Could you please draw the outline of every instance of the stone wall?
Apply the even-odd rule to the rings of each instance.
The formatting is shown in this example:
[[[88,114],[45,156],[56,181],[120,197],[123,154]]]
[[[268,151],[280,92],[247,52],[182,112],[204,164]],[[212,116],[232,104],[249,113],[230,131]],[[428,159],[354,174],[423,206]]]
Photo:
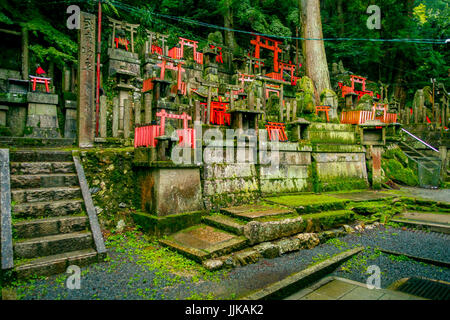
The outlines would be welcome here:
[[[342,190],[363,189],[368,187],[368,179],[366,166],[365,151],[362,146],[354,145],[318,145],[313,147],[312,157],[313,159],[313,171],[315,175],[315,192],[325,191]]]
[[[202,178],[203,196],[206,208],[216,208],[229,205],[247,202],[257,198],[260,194],[256,165],[249,163],[237,163],[233,164],[215,163],[210,164],[204,164],[201,177]]]
[[[115,223],[125,215],[132,209],[138,208],[140,204],[140,196],[136,189],[136,175],[133,169],[132,161],[133,161],[134,148],[112,148],[110,149],[93,149],[86,151],[81,151],[80,156],[95,206],[102,225],[108,225],[115,226]]]
[[[295,143],[282,143],[279,152],[279,167],[272,170],[270,165],[259,165],[260,192],[264,194],[292,192],[311,191],[312,190],[311,169],[311,146],[305,146],[299,147],[299,145]],[[294,147],[289,148],[290,145]]]

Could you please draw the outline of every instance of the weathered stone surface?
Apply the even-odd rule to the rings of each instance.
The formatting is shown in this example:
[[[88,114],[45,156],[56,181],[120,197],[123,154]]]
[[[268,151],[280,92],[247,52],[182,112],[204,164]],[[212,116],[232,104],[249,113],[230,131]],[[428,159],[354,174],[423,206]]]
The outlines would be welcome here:
[[[34,103],[52,105],[57,105],[58,103],[58,95],[54,94],[50,94],[38,92],[28,92],[27,95],[27,99],[28,103],[32,104]]]
[[[271,259],[280,256],[281,252],[280,251],[280,247],[270,242],[263,242],[253,247],[253,249],[257,251],[265,258]]]
[[[0,269],[9,269],[13,267],[13,251],[12,242],[11,213],[11,201],[9,177],[9,149],[0,149],[0,224],[0,264]]]
[[[313,248],[319,244],[320,242],[320,240],[317,234],[313,233],[302,233],[297,235],[294,237],[300,240],[299,248],[302,249],[309,249]]]
[[[289,252],[295,251],[300,249],[300,245],[301,243],[300,239],[296,238],[297,237],[293,237],[291,238],[287,238],[281,239],[275,242],[274,244],[279,247],[280,251],[280,254],[283,254]]]
[[[78,50],[78,106],[78,141],[79,147],[92,147],[95,135],[95,51],[95,41],[96,37],[95,33],[96,17],[92,14],[81,12],[80,17],[79,47]]]
[[[142,210],[154,213],[159,216],[164,216],[172,214],[202,210],[203,208],[200,178],[200,173],[198,168],[158,168],[147,172],[143,172],[139,177],[139,182],[141,189],[142,198],[141,202],[142,206]]]
[[[233,253],[232,256],[238,265],[243,266],[250,264],[256,263],[261,257],[261,256],[258,251],[251,249],[253,248],[249,248]]]
[[[18,222],[14,224],[16,235],[19,238],[29,238],[40,237],[59,234],[60,233],[69,233],[74,232],[81,231],[85,230],[88,225],[88,221],[86,216],[75,216],[71,217],[64,217],[41,219],[28,221],[24,221]]]
[[[82,200],[73,200],[71,201],[63,201],[41,202],[30,203],[18,204],[14,207],[14,213],[15,217],[20,218],[33,218],[45,216],[62,216],[80,213],[82,210]]]
[[[12,188],[40,188],[61,187],[78,186],[78,180],[76,174],[68,173],[70,174],[50,174],[28,175],[11,175],[11,184]]]
[[[304,220],[300,217],[295,218],[285,219],[282,220],[265,222],[253,221],[249,222],[244,228],[244,234],[249,240],[252,245],[258,243],[272,240],[296,234],[303,231],[304,227]]]
[[[92,244],[92,236],[90,232],[77,232],[79,233],[74,233],[55,235],[40,238],[36,238],[28,240],[17,242],[14,245],[14,256],[18,258],[32,258],[52,255],[67,252],[91,248]]]
[[[343,228],[346,233],[353,233],[355,232],[353,228],[348,225],[343,225]]]
[[[214,271],[219,269],[222,268],[222,267],[224,263],[222,260],[218,259],[210,259],[202,262],[203,267],[210,271]]]
[[[59,187],[55,188],[50,188],[28,189],[17,189],[12,191],[12,200],[18,203],[46,201],[56,201],[60,200],[77,199],[81,198],[81,191],[79,187],[66,187],[64,188]]]

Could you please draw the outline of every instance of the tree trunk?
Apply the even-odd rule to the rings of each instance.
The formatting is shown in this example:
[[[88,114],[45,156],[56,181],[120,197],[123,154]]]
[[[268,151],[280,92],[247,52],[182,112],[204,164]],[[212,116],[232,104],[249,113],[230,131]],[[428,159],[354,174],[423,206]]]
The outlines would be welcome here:
[[[330,79],[323,40],[302,40],[303,53],[305,60],[306,75],[314,81],[316,92],[315,91],[316,101],[319,101],[320,93],[325,89],[331,89]],[[323,39],[322,26],[320,12],[319,0],[299,0],[299,7],[301,10],[301,15],[302,37],[304,38]]]
[[[224,27],[229,29],[233,29],[233,11],[231,6],[232,4],[232,0],[227,0],[226,2],[226,6],[227,6],[224,12]],[[234,37],[234,31],[225,30],[225,45],[229,48],[233,50],[235,42]]]
[[[339,20],[340,25],[339,28],[339,33],[340,37],[344,37],[345,27],[344,22],[345,24],[343,9],[343,0],[337,0],[336,5],[337,3],[337,12]]]

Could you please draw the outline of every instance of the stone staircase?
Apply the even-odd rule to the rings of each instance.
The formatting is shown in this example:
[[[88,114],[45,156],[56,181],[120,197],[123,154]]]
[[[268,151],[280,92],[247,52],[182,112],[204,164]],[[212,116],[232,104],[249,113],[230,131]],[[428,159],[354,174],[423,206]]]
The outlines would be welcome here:
[[[97,252],[91,230],[88,216],[85,212],[85,207],[79,181],[71,151],[30,151],[24,150],[10,153],[10,173],[12,212],[14,269],[17,273],[18,278],[25,278],[34,275],[47,275],[66,272],[68,265],[76,265],[80,267],[101,260],[104,255]]]
[[[288,252],[311,247],[320,243],[320,240],[325,240],[345,233],[345,228],[332,230],[352,221],[353,211],[343,209],[347,202],[337,198],[331,202],[324,204],[320,203],[314,206],[289,206],[272,203],[265,201],[255,204],[224,208],[218,213],[204,216],[201,224],[177,232],[160,241],[160,243],[202,264],[209,270],[214,270],[224,267],[234,267],[256,262],[261,258],[272,258]]]

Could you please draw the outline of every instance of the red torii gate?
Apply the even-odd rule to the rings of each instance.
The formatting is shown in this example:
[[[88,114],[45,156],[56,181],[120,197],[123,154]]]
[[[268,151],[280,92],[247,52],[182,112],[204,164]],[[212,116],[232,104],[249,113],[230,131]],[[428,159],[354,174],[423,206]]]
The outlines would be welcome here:
[[[199,64],[203,64],[203,55],[201,52],[197,52],[198,45],[198,41],[191,40],[184,38],[179,37],[180,41],[179,40],[180,47],[175,47],[169,50],[169,56],[175,59],[183,59],[184,55],[184,46],[192,47],[193,51],[194,61]]]
[[[161,58],[162,62],[156,65],[159,66],[161,71],[159,80],[164,80],[165,76],[165,70],[167,69],[177,71],[177,90],[179,90],[184,96],[186,93],[186,86],[184,82],[182,80],[182,72],[185,72],[185,69],[181,68],[184,63],[183,61],[177,61],[177,66],[174,65],[175,62],[169,61],[168,62],[166,58],[163,57]],[[144,80],[142,92],[145,92],[149,90],[153,89],[153,82],[154,78],[151,78]]]
[[[262,48],[270,50],[274,52],[274,72],[278,72],[279,67],[278,56],[282,51],[279,47],[279,44],[283,43],[280,41],[274,40],[264,36],[256,35],[256,39],[251,40],[250,43],[255,46],[255,50],[254,57],[258,59],[260,59],[260,49]]]

